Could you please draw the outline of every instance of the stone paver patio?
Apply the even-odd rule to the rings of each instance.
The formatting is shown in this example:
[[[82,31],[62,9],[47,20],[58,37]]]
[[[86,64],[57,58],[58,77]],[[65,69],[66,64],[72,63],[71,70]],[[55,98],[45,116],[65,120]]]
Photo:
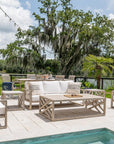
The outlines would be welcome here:
[[[39,115],[38,109],[30,110],[22,110],[14,111],[12,110],[8,111],[8,125],[7,129],[0,129],[0,141],[4,141],[20,139],[36,137],[58,134],[63,133],[73,132],[86,130],[102,128],[106,128],[110,129],[114,131],[114,109],[110,108],[110,99],[107,99],[106,102],[106,114],[105,116],[89,118],[77,119],[70,120],[58,121],[52,122],[43,117]]]

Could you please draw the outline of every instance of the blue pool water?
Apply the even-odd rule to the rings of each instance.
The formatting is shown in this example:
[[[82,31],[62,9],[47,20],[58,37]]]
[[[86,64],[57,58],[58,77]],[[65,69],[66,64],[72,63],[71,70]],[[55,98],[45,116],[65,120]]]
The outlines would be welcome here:
[[[57,135],[41,137],[28,139],[18,140],[14,141],[2,142],[0,144],[114,144],[114,132],[105,128],[101,129],[93,130],[78,132],[76,132],[70,133]]]

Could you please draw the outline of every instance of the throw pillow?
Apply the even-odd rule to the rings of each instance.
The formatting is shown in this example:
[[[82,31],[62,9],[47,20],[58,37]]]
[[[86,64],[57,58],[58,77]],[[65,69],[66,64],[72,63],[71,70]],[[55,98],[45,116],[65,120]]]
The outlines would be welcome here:
[[[29,85],[29,89],[32,90],[32,95],[37,95],[41,93],[41,89],[39,84],[31,83]]]
[[[77,83],[73,82],[72,83],[68,83],[68,87],[66,93],[75,95],[76,94],[80,94],[80,91],[81,83]]]

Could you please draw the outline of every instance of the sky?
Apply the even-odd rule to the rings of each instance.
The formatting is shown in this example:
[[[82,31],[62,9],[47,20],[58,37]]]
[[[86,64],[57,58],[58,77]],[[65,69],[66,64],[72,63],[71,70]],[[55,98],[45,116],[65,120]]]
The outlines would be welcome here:
[[[17,25],[23,29],[27,29],[30,25],[36,25],[37,23],[34,18],[32,14],[34,12],[38,13],[39,12],[38,7],[42,6],[38,2],[38,0],[0,0],[0,6],[12,19]],[[101,14],[102,15],[106,15],[110,19],[114,19],[114,0],[71,0],[71,2],[73,6],[74,9],[84,10],[86,12],[89,10],[93,12],[95,14],[96,12]],[[0,8],[0,49],[6,48],[8,44],[14,41],[15,39],[16,30],[17,28],[12,21],[10,21],[8,17],[5,16],[5,15]]]

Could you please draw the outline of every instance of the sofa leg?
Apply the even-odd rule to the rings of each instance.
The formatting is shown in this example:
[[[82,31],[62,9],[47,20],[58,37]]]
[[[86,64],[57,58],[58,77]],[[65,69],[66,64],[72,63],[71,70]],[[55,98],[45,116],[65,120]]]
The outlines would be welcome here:
[[[5,128],[7,128],[7,115],[6,113],[5,120]]]
[[[30,102],[29,106],[29,110],[33,109],[32,108],[32,103]]]
[[[62,101],[60,101],[61,106],[62,105]]]

